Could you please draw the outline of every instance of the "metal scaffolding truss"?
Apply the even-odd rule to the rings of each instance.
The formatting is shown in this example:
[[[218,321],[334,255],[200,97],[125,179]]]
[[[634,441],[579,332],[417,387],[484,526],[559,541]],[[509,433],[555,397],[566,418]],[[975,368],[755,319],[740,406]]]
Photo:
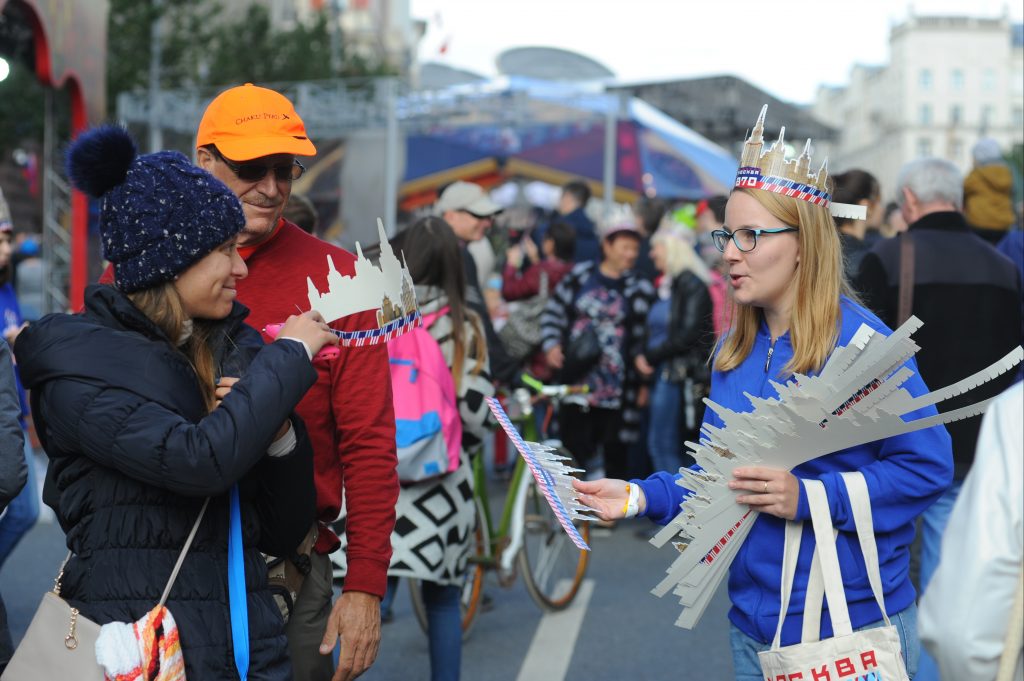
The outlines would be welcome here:
[[[382,78],[378,79],[344,79],[268,84],[294,102],[314,140],[342,139],[354,131],[386,127],[396,120],[405,133],[442,125],[450,126],[492,124],[522,125],[557,120],[577,120],[606,107],[603,102],[620,99],[616,94],[579,92],[568,86],[553,87],[544,95],[500,80],[493,83],[478,83],[435,91],[414,90],[398,79]],[[205,108],[221,88],[196,89],[163,90],[155,96],[156,122],[162,129],[193,136]],[[148,93],[121,93],[118,98],[118,118],[125,123],[150,125],[151,98]]]

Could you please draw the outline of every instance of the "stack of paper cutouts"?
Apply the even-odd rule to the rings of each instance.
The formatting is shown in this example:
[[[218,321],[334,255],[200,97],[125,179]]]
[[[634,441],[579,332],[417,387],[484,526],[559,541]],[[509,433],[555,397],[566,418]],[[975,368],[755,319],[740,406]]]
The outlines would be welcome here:
[[[683,610],[675,625],[685,628],[694,628],[724,577],[759,513],[735,501],[735,497],[746,492],[730,490],[727,485],[737,467],[758,466],[789,470],[810,460],[850,447],[982,414],[990,400],[930,417],[907,421],[901,417],[968,391],[1012,369],[1024,356],[1020,346],[991,366],[941,390],[913,398],[902,386],[914,373],[904,364],[920,349],[910,337],[923,323],[914,316],[887,338],[863,324],[847,346],[836,348],[818,376],[794,375],[795,381],[771,382],[780,398],[767,400],[747,394],[754,410],[740,414],[705,399],[706,405],[721,417],[724,427],[703,426],[701,443],[686,443],[701,470],[683,469],[677,484],[693,492],[680,504],[681,512],[650,540],[658,548],[671,540],[680,553],[652,593],[660,597],[672,592],[679,597]]]

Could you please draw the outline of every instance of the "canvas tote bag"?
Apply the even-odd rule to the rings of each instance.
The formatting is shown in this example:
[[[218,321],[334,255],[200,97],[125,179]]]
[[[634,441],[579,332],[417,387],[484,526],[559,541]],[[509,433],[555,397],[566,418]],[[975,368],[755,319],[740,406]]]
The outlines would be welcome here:
[[[780,646],[784,617],[788,609],[799,551],[803,523],[787,522],[781,584],[782,598],[779,622],[771,649],[758,654],[765,681],[798,681],[853,679],[872,681],[909,681],[901,650],[899,634],[886,615],[867,486],[861,473],[842,473],[853,508],[858,537],[872,590],[886,626],[857,632],[853,631],[847,606],[829,508],[823,484],[817,480],[802,480],[808,496],[817,547],[811,567],[805,604],[801,643],[785,647]],[[833,638],[819,641],[823,592],[828,601],[828,610],[833,630]]]
[[[46,592],[24,636],[0,679],[2,681],[104,681],[104,671],[96,659],[96,643],[100,633],[100,625],[86,618],[60,597],[60,585],[66,563],[72,557],[70,552],[62,563],[52,591]],[[158,605],[164,605],[200,524],[209,503],[207,498],[201,509],[168,580]]]

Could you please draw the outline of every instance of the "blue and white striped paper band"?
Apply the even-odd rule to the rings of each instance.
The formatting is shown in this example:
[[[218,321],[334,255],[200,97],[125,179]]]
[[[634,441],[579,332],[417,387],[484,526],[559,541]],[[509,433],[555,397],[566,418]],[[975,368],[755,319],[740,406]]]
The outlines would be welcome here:
[[[355,331],[343,331],[332,329],[330,330],[340,338],[340,345],[347,347],[358,347],[383,343],[387,342],[420,325],[422,319],[418,309],[405,316],[391,321],[379,328],[375,329]]]
[[[813,204],[828,207],[831,202],[831,195],[826,191],[804,183],[778,176],[764,176],[760,175],[757,168],[747,167],[740,169],[735,180],[735,186],[740,187],[764,190],[803,200]]]
[[[554,489],[554,479],[543,467],[540,461],[536,458],[528,445],[523,439],[496,398],[488,397],[486,400],[494,416],[525,460],[542,492],[565,531],[576,546],[582,550],[591,550],[571,521],[571,516]]]

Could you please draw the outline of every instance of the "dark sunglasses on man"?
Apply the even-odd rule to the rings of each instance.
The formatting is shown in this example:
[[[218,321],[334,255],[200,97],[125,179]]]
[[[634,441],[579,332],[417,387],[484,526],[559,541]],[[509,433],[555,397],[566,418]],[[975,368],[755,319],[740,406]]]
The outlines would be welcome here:
[[[290,163],[272,165],[256,162],[236,162],[226,158],[212,145],[209,149],[241,180],[247,182],[260,182],[271,170],[274,174],[275,180],[279,182],[291,182],[298,179],[303,175],[305,168],[297,159]]]

